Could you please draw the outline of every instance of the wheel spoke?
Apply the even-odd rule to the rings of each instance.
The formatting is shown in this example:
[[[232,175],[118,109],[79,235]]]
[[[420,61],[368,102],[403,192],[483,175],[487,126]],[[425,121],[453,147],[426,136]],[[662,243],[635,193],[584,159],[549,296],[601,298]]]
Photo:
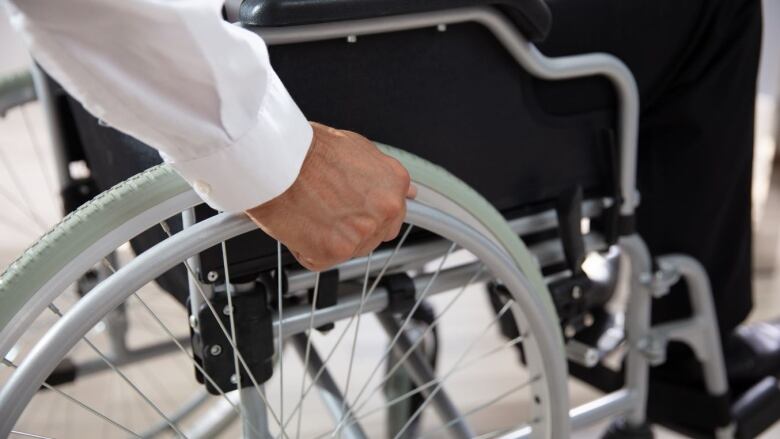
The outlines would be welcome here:
[[[390,400],[379,406],[363,411],[362,408],[366,406],[366,402],[355,410],[357,414],[353,420],[346,422],[346,426],[352,425],[350,423],[358,422],[378,412],[383,411],[392,406],[402,402],[409,398],[422,392],[427,389],[445,381],[456,372],[460,372],[483,361],[499,352],[512,348],[526,339],[526,335],[521,335],[505,343],[501,346],[490,350],[468,361],[463,362],[459,367],[456,365],[450,370],[453,372],[439,379],[434,379],[422,384],[407,392]],[[314,439],[320,439],[332,433],[327,432]],[[406,351],[411,353],[411,350]],[[400,362],[395,365],[400,365]]]
[[[535,376],[505,391],[485,402],[469,410],[462,414],[462,418],[468,417],[480,411],[513,394],[516,392],[525,388],[539,380],[540,376]],[[422,439],[430,436],[452,426],[456,421],[452,420],[418,437],[418,439]]]
[[[221,248],[224,271],[226,293],[229,311],[230,340],[232,341],[232,345],[237,346],[235,327],[235,323],[233,302],[232,298],[233,294],[233,288],[230,280],[229,265],[226,242],[222,240],[221,244]],[[238,358],[238,350],[233,348],[234,372],[235,370],[236,383],[237,389],[241,389],[241,371]]]
[[[284,319],[283,314],[283,283],[282,260],[282,246],[280,241],[277,241],[277,294],[279,327],[277,336],[278,338],[278,354],[279,364],[278,368],[279,376],[279,387],[280,409],[279,413],[280,419],[284,420],[284,349],[283,323]],[[282,425],[280,435],[286,436],[284,424]]]
[[[312,338],[314,327],[314,314],[316,309],[316,305],[318,301],[319,289],[320,273],[317,272],[312,296],[311,311],[309,323],[309,327],[307,333],[307,339],[305,351],[301,387],[300,397],[299,401],[302,403],[305,396],[304,393],[307,374],[309,364],[312,345]],[[300,439],[300,434],[302,418],[302,410],[299,410],[297,416],[297,425],[295,438]]]
[[[25,185],[21,183],[21,181],[13,166],[9,162],[4,152],[0,148],[0,162],[2,162],[7,174],[11,179],[11,181],[20,199],[21,203],[25,206],[25,210],[30,219],[34,221],[40,228],[43,232],[48,229],[47,223],[36,213],[35,209],[31,203],[32,198],[27,190]],[[10,198],[10,194],[6,193],[5,196]]]
[[[36,236],[39,232],[34,229],[30,228],[26,223],[23,225],[15,222],[4,216],[0,216],[0,223],[2,223],[6,226],[10,228],[14,229],[18,232],[31,235]]]
[[[162,411],[125,373],[120,370],[118,366],[113,363],[87,336],[82,336],[81,340],[90,347],[91,350],[97,354],[106,365],[113,370],[115,374],[119,376],[126,384],[132,388],[134,392],[144,400],[161,418],[165,420],[176,433],[182,437],[186,437],[174,422],[166,415]],[[64,315],[53,303],[49,305],[48,309],[60,318]]]
[[[221,331],[236,354],[241,365],[247,373],[257,394],[266,406],[268,411],[279,426],[283,425],[281,421],[269,404],[265,395],[251,370],[248,366],[244,358],[238,350],[236,345],[231,339],[229,331],[222,322],[217,311],[205,292],[201,284],[198,280],[195,284],[196,289],[213,316]],[[183,263],[188,272],[193,278],[197,280],[197,275],[186,259]],[[161,222],[160,225],[169,237],[171,236],[171,231],[166,222]]]
[[[49,390],[54,392],[98,417],[110,424],[137,438],[142,438],[140,436],[128,428],[117,422],[74,397],[59,389],[43,381],[42,386]],[[1,363],[16,370],[17,365],[9,360],[5,359]],[[33,437],[43,437],[20,432],[11,432],[22,435],[27,435]]]
[[[361,319],[365,303],[371,266],[371,261],[373,252],[370,252],[367,259],[365,273],[362,287],[361,300],[358,309],[355,329],[350,352],[350,356],[347,371],[346,382],[343,394],[342,406],[341,409],[343,413],[346,413],[347,401],[355,353],[360,326]],[[338,434],[342,419],[338,419],[336,430],[334,428],[333,436]]]
[[[27,219],[32,221],[38,229],[37,233],[42,233],[46,231],[47,227],[41,219],[33,212],[20,206],[18,201],[16,201],[14,196],[4,188],[0,185],[0,196],[6,199],[7,203],[13,206],[18,211],[23,215],[27,217]]]
[[[311,390],[319,377],[350,328],[353,321],[355,320],[356,314],[353,314],[346,324],[344,329],[339,335],[335,343],[324,360],[322,366],[309,384],[304,394],[304,398]],[[406,239],[414,226],[410,224],[395,247],[393,251],[384,264],[377,277],[368,292],[366,293],[365,298],[367,300],[375,290],[384,274],[389,267],[395,256],[403,245]],[[285,428],[299,409],[301,410],[303,398],[297,402],[289,418],[284,422]]]
[[[51,196],[56,197],[57,195],[50,174],[46,172],[45,163],[46,163],[38,137],[33,129],[33,125],[29,119],[29,115],[25,106],[20,106],[20,110],[27,134],[38,162],[40,166],[44,181]]]
[[[394,439],[398,439],[402,437],[404,432],[409,428],[412,423],[431,402],[436,394],[442,389],[442,385],[445,380],[456,371],[458,366],[478,343],[482,338],[500,319],[510,308],[514,301],[510,299],[478,336],[473,339],[473,340],[456,361],[447,373],[445,373],[431,392],[410,417],[405,424],[397,433]]]
[[[222,398],[231,406],[238,415],[240,415],[240,410],[227,396],[223,390],[206,370],[196,361],[194,357],[181,343],[175,336],[166,324],[160,318],[157,314],[140,296],[137,292],[133,292],[133,296],[142,306],[154,321],[158,324],[168,337],[187,358],[190,362],[219,393]],[[112,273],[116,273],[116,269],[106,257],[101,261]]]
[[[13,430],[10,433],[21,436],[34,438],[39,439],[52,439],[52,438],[45,436],[29,433]]]
[[[455,295],[444,308],[425,329],[421,335],[416,339],[410,349],[406,351],[385,375],[382,381],[376,386],[372,390],[366,397],[364,403],[357,407],[357,411],[365,406],[376,392],[380,390],[389,379],[403,364],[410,354],[411,355],[428,334],[430,334],[439,323],[443,317],[461,296],[484,271],[484,266],[480,265],[475,273],[469,280]],[[382,356],[370,374],[368,378],[355,399],[354,404],[357,404],[362,394],[368,386],[375,375],[381,368],[382,365],[392,351],[393,346],[389,344]]]

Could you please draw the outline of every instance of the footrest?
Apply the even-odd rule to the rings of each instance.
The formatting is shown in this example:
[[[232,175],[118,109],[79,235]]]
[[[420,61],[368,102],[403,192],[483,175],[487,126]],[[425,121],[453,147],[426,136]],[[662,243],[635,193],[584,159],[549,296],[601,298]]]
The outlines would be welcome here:
[[[701,389],[655,379],[651,380],[648,414],[651,421],[693,438],[715,438],[715,430],[733,424],[736,428],[736,438],[743,439],[755,438],[780,419],[780,390],[777,378],[769,376],[738,395],[729,395],[718,396],[708,395]]]
[[[780,419],[780,389],[777,377],[770,376],[763,379],[741,395],[732,405],[732,415],[737,425],[737,438],[741,439],[754,438],[770,427]]]

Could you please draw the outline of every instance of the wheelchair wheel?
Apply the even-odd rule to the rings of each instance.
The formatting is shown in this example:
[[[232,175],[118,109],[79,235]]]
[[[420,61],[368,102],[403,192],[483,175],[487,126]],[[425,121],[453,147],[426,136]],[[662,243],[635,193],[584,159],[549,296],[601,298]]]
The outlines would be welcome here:
[[[0,130],[3,134],[0,144],[0,200],[6,207],[0,217],[0,225],[9,232],[3,244],[23,249],[25,245],[54,225],[61,216],[56,200],[57,195],[54,178],[51,172],[52,164],[44,155],[42,142],[45,137],[33,131],[32,127],[40,116],[31,103],[37,99],[31,74],[27,72],[20,73],[0,77]],[[19,154],[26,150],[33,154]],[[0,260],[3,266],[6,261]]]
[[[63,184],[52,171],[62,164],[56,154],[47,153],[48,145],[46,132],[41,130],[43,113],[30,71],[22,71],[15,74],[0,77],[0,129],[3,139],[0,152],[0,197],[8,207],[0,216],[0,227],[3,231],[3,257],[0,261],[0,267],[4,268],[13,260],[6,257],[17,255],[54,225],[62,217],[63,195],[59,189]],[[148,324],[148,317],[139,309],[121,306],[106,316],[91,332],[108,341],[104,349],[116,360],[135,362],[132,357],[138,352],[128,346],[128,335]],[[60,303],[70,303],[79,299],[110,275],[109,266],[118,267],[117,253],[112,252],[98,264],[83,273],[73,286],[57,298]],[[35,421],[51,430],[66,429],[79,422],[79,417],[71,418],[71,410],[66,410],[58,416],[47,413],[38,413]],[[73,382],[74,366],[86,363],[65,358],[47,382],[61,385]],[[190,395],[181,398],[185,402],[174,411],[187,412],[206,403],[206,392],[201,388],[195,388]],[[148,361],[144,366],[144,373],[135,380],[141,387],[156,387],[164,389],[170,386],[157,380],[151,370],[153,363]],[[29,331],[40,331],[52,324],[41,317]],[[161,294],[155,301],[165,309],[175,305]],[[122,404],[116,411],[138,411],[137,404]],[[15,355],[14,349],[4,357],[11,362]],[[78,168],[70,178],[76,178],[85,170]],[[83,192],[80,196],[85,202],[91,196]],[[163,343],[145,347],[164,348]]]
[[[270,377],[257,379],[246,364],[244,345],[236,343],[233,305],[215,310],[216,293],[193,279],[200,297],[218,322],[230,315],[230,324],[220,325],[221,342],[192,348],[185,331],[206,331],[187,318],[181,307],[163,309],[152,283],[157,276],[182,263],[200,252],[255,228],[244,215],[218,215],[183,230],[123,265],[84,296],[64,294],[86,272],[101,262],[114,251],[122,255],[123,243],[150,227],[165,227],[165,220],[200,203],[197,197],[174,172],[161,165],[121,184],[75,211],[10,265],[0,278],[0,350],[6,367],[0,376],[0,436],[15,431],[47,437],[90,437],[175,435],[181,437],[212,437],[220,433],[234,437],[240,427],[246,437],[376,437],[385,434],[388,408],[419,394],[415,410],[394,433],[400,439],[415,422],[416,437],[492,437],[513,431],[523,437],[568,438],[568,403],[566,366],[557,319],[539,270],[529,253],[502,218],[484,199],[445,171],[410,154],[384,146],[384,151],[403,161],[419,190],[418,201],[408,203],[407,228],[397,245],[339,265],[338,304],[321,309],[297,299],[318,292],[320,275],[291,267],[276,267],[287,273],[286,283],[278,276],[278,290],[268,292],[273,335],[256,344],[273,353]],[[131,357],[108,352],[109,341],[94,328],[116,309],[133,310],[149,317],[139,332],[155,332],[155,344],[134,348]],[[414,384],[407,393],[390,399],[381,397],[387,375],[380,372],[390,357],[396,357]],[[481,283],[499,278],[512,297],[497,315],[485,305]],[[455,347],[433,367],[417,347],[436,328],[444,345]],[[527,365],[499,378],[482,361],[511,361],[520,342],[527,357]],[[425,299],[436,313],[415,337],[407,328]],[[511,312],[520,326],[520,336],[508,342],[498,335],[499,318]],[[232,356],[229,370],[205,370],[198,358]],[[137,413],[121,412],[127,401],[108,397],[119,389],[144,408]],[[227,373],[241,391],[223,390],[211,374]],[[437,238],[404,244],[412,228],[426,230]],[[201,393],[192,398],[196,371],[216,396]],[[242,285],[227,282],[225,298],[239,300]],[[47,427],[38,422],[42,413],[70,421]],[[392,276],[406,280],[406,297],[385,280]],[[136,378],[152,375],[159,384],[141,386]],[[294,345],[302,361],[296,362],[283,347]],[[175,380],[184,391],[163,392]],[[315,329],[332,324],[334,329],[321,333]],[[376,343],[383,331],[390,343]],[[310,396],[319,392],[321,402]]]

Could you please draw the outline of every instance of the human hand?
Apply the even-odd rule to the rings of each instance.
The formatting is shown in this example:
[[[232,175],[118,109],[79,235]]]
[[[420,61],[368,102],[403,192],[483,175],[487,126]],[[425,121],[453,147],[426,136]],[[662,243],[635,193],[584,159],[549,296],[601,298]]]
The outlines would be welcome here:
[[[282,242],[303,266],[313,271],[322,271],[354,257],[366,255],[384,241],[390,241],[398,235],[406,213],[405,198],[415,198],[416,192],[408,172],[397,160],[380,152],[374,144],[358,134],[312,123],[314,133],[313,140],[296,181],[282,195],[245,212],[267,234]]]

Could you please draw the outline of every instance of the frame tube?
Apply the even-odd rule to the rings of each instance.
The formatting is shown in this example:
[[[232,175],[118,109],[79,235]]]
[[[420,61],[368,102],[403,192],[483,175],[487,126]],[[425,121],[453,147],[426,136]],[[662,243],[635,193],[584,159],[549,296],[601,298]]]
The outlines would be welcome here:
[[[290,44],[375,34],[387,33],[468,22],[475,22],[487,27],[499,41],[522,67],[538,77],[549,80],[569,79],[587,76],[602,75],[612,82],[619,100],[619,129],[621,190],[622,202],[620,211],[623,216],[631,216],[638,200],[635,192],[639,110],[639,92],[633,76],[627,66],[614,56],[606,53],[595,53],[554,58],[546,57],[501,13],[494,8],[485,6],[461,8],[396,16],[273,28],[247,26],[248,29],[258,34],[270,45]]]

